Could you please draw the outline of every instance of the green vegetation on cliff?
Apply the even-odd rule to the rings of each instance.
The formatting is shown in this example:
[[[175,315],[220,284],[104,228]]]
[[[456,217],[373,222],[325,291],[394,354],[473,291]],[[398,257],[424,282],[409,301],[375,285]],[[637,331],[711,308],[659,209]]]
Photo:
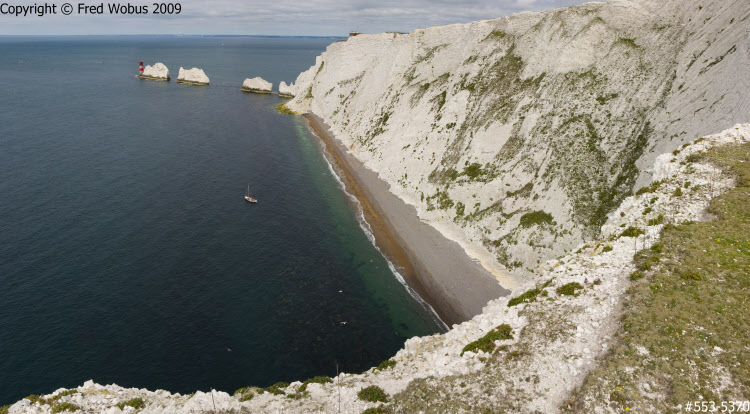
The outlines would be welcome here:
[[[388,397],[384,390],[377,386],[372,385],[361,389],[357,394],[359,399],[364,401],[373,402],[388,402]]]
[[[116,406],[122,410],[125,406],[132,407],[136,409],[137,409],[145,407],[145,404],[142,398],[134,398],[118,403]]]
[[[281,103],[276,107],[281,113],[293,115],[298,115],[299,113],[288,108],[285,103]]]
[[[509,340],[513,338],[513,329],[507,324],[501,324],[482,337],[468,344],[462,349],[461,354],[462,355],[466,352],[475,352],[482,351],[486,353],[492,352],[496,348],[495,341]]]

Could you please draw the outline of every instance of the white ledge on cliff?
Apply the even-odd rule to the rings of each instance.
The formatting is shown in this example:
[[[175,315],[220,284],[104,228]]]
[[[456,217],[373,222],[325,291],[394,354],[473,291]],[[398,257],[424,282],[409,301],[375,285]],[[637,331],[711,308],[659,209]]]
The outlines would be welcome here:
[[[293,98],[295,95],[295,87],[293,82],[288,85],[283,81],[279,84],[279,97]]]
[[[187,70],[181,67],[180,68],[177,80],[178,83],[186,83],[196,85],[209,85],[209,79],[206,75],[203,70],[198,68],[194,68]]]
[[[153,66],[147,65],[141,74],[137,76],[138,78],[154,80],[170,80],[170,74],[168,68],[164,64],[159,62],[154,64]]]
[[[243,83],[241,90],[246,92],[261,93],[271,93],[272,88],[272,84],[259,77],[251,78],[246,78]]]

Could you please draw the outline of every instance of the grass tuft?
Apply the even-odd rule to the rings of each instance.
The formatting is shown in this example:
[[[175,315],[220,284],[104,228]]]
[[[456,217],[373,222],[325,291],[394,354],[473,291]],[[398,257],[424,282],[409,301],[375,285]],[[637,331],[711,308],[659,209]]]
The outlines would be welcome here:
[[[556,292],[561,295],[577,296],[577,290],[584,288],[580,283],[576,282],[572,282],[564,285],[556,289]]]
[[[134,398],[118,403],[116,406],[121,409],[124,409],[125,406],[133,407],[133,408],[137,409],[145,407],[145,404],[142,398],[138,397]]]
[[[253,388],[249,387],[245,387],[239,389],[235,391],[233,395],[238,398],[240,402],[248,401],[252,399],[255,395]]]
[[[64,402],[62,403],[56,404],[52,406],[51,411],[53,413],[61,413],[67,411],[75,412],[76,411],[80,409],[80,407],[72,403],[68,402]]]
[[[520,227],[530,227],[534,225],[551,224],[553,223],[553,219],[552,215],[543,211],[536,211],[528,213],[521,216],[520,221]]]
[[[47,403],[45,404],[53,405],[63,397],[75,394],[79,393],[78,392],[78,391],[74,389],[69,389],[71,390],[66,390],[59,393],[59,394],[46,399],[42,404]]]
[[[390,359],[380,363],[378,366],[373,369],[374,372],[377,371],[387,370],[388,369],[396,366],[398,362]]]
[[[645,231],[642,229],[630,226],[625,230],[621,233],[619,237],[637,237],[641,235],[645,234]]]
[[[388,397],[383,389],[375,385],[371,385],[360,390],[357,395],[360,400],[371,402],[388,402]]]
[[[326,376],[316,376],[314,377],[309,379],[304,382],[308,384],[311,383],[316,383],[320,384],[331,383],[333,382],[331,378]]]
[[[635,271],[631,273],[630,277],[629,277],[631,281],[636,281],[641,279],[645,276],[643,272],[639,271]]]
[[[542,291],[546,287],[550,284],[552,280],[550,278],[545,284],[540,287],[535,288],[523,293],[520,296],[510,299],[508,303],[508,307],[516,306],[521,303],[528,302],[535,302],[536,298]]]
[[[615,43],[623,44],[635,49],[639,49],[641,47],[636,44],[635,39],[631,38],[621,38]]]
[[[507,37],[507,33],[501,30],[496,29],[491,32],[485,37],[483,41],[492,40],[501,40]]]
[[[37,403],[41,404],[42,405],[46,404],[46,400],[40,395],[33,394],[26,397],[24,398],[32,402],[32,404]]]
[[[306,391],[308,384],[314,383],[321,384],[331,383],[333,382],[331,378],[326,376],[316,376],[307,380],[298,388],[298,392],[302,392],[302,393],[306,392]]]
[[[663,214],[659,214],[656,218],[650,219],[648,221],[648,226],[653,226],[662,224],[664,220],[664,218]]]
[[[362,412],[362,414],[386,414],[391,413],[391,411],[388,407],[384,407],[380,406],[379,407],[375,407],[369,408]]]
[[[284,389],[288,387],[289,385],[288,383],[284,382],[278,382],[261,390],[264,392],[268,392],[274,395],[284,395],[285,393]]]
[[[498,326],[479,339],[468,344],[462,349],[461,356],[466,352],[476,352],[480,350],[486,353],[492,352],[496,346],[494,342],[498,340],[508,340],[513,339],[513,329],[507,324],[503,324]]]
[[[637,196],[642,194],[655,192],[658,188],[663,182],[663,180],[658,180],[660,181],[655,181],[650,184],[649,186],[643,187],[636,191],[635,195]]]

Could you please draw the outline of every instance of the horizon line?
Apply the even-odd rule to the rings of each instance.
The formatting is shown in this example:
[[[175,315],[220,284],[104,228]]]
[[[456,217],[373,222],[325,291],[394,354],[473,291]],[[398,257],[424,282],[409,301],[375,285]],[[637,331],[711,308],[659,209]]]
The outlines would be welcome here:
[[[251,34],[0,34],[0,37],[82,37],[105,36],[162,36],[185,37],[266,37],[289,38],[345,38],[349,36],[345,35],[273,35]]]

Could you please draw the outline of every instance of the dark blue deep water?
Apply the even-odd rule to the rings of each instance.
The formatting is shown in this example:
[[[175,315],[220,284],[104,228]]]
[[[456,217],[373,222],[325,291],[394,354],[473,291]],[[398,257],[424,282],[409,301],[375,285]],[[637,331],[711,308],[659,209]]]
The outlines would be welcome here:
[[[294,80],[333,39],[225,37],[141,37],[0,38],[0,406],[33,393],[48,393],[59,387],[75,387],[87,380],[187,393],[212,387],[230,392],[240,387],[335,374],[337,362],[344,372],[362,371],[393,355],[407,338],[440,330],[430,314],[405,291],[359,225],[357,212],[330,170],[315,137],[310,135],[299,118],[277,113],[278,96],[240,93],[243,78],[260,76],[274,83]],[[166,63],[175,79],[180,66],[204,68],[212,83],[206,87],[134,79],[139,61]],[[242,199],[248,182],[260,204],[250,206]]]

